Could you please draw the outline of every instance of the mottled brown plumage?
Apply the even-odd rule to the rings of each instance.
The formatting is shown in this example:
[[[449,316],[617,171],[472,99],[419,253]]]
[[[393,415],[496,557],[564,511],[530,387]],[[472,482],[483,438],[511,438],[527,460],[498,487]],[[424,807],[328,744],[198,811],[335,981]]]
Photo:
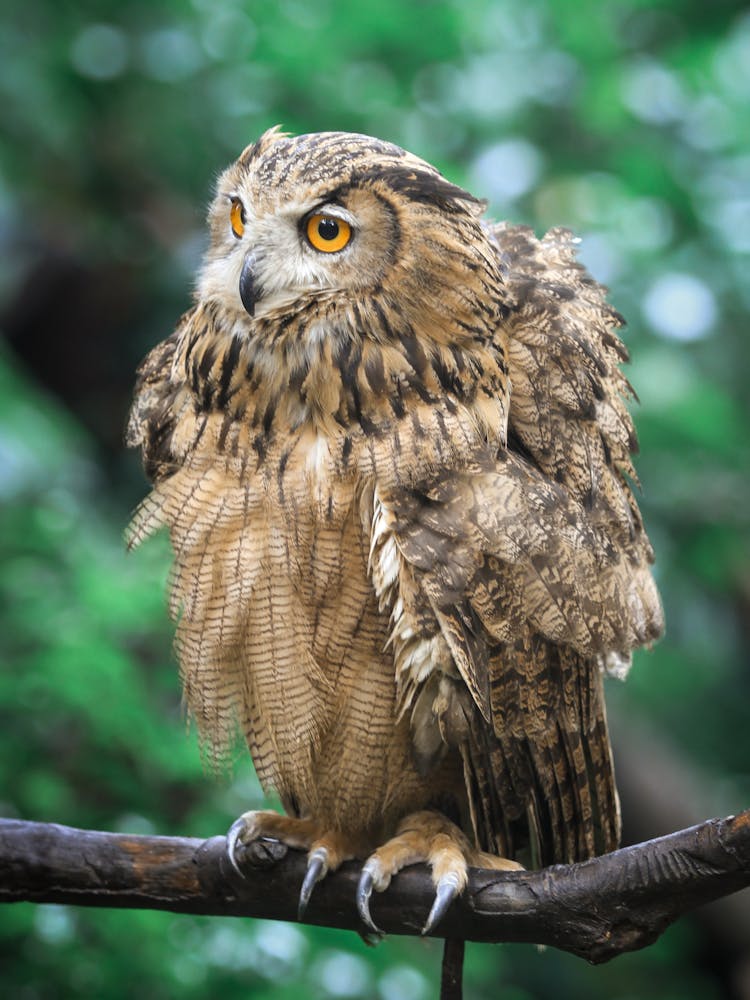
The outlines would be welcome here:
[[[333,132],[290,138],[272,130],[251,146],[221,178],[210,215],[211,241],[192,308],[169,339],[150,352],[141,369],[127,439],[141,448],[153,490],[133,519],[133,543],[166,524],[176,553],[171,591],[185,698],[213,758],[222,761],[238,732],[245,736],[262,783],[277,790],[289,818],[247,813],[239,839],[273,834],[322,858],[322,872],[348,858],[377,854],[366,866],[379,889],[404,862],[429,860],[439,886],[447,871],[461,889],[467,863],[499,864],[490,854],[534,864],[579,860],[617,845],[619,821],[602,693],[602,673],[625,666],[633,648],[656,639],[662,627],[659,599],[649,569],[653,557],[630,486],[635,435],[625,402],[632,392],[619,366],[628,356],[615,331],[622,321],[575,258],[571,235],[555,229],[539,241],[528,228],[481,222],[482,204],[411,154],[373,138]],[[322,233],[350,234],[334,253],[312,246],[308,221],[324,218]],[[447,830],[455,849],[440,855],[434,835]]]

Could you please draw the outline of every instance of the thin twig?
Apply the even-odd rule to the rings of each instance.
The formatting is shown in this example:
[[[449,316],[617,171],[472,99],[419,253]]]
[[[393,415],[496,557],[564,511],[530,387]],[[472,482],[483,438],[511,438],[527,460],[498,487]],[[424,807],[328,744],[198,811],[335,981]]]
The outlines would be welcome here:
[[[462,1000],[462,979],[465,943],[462,939],[452,938],[446,938],[444,945],[441,976],[441,985],[440,1000]]]

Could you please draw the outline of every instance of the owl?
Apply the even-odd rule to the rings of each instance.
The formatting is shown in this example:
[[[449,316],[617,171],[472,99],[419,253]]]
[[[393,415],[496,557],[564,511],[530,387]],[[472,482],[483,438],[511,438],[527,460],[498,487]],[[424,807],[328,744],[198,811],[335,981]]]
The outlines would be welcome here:
[[[131,545],[166,525],[174,553],[170,600],[185,700],[213,762],[225,761],[238,737],[247,743],[262,786],[275,791],[286,813],[247,811],[229,829],[227,851],[236,867],[242,846],[267,837],[307,852],[308,868],[299,894],[301,914],[317,882],[349,858],[363,861],[356,901],[364,923],[375,929],[369,902],[402,867],[424,861],[431,869],[436,895],[424,929],[432,929],[466,884],[469,866],[501,869],[581,860],[617,846],[620,822],[602,690],[604,674],[625,672],[633,649],[659,637],[663,613],[650,569],[653,557],[634,495],[636,435],[625,403],[633,393],[620,367],[628,355],[616,332],[623,321],[575,257],[574,238],[560,228],[539,239],[526,227],[482,221],[484,204],[421,159],[388,142],[362,135],[332,132],[292,137],[271,129],[221,175],[209,216],[210,242],[197,282],[195,304],[141,365],[128,430],[128,444],[140,447],[152,490],[133,517]]]

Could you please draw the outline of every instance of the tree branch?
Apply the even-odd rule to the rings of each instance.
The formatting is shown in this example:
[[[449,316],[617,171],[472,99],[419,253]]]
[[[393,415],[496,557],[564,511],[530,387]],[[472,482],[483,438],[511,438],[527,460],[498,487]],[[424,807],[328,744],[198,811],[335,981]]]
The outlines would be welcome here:
[[[538,871],[502,873],[472,869],[466,893],[453,905],[434,936],[489,942],[528,942],[551,945],[597,963],[652,943],[676,918],[697,906],[750,885],[750,809],[737,816],[707,821],[697,826],[572,866],[555,866]],[[190,838],[135,836],[80,830],[53,824],[0,819],[0,902],[30,901],[95,906],[159,909],[186,913],[296,920],[297,897],[305,867],[305,855],[295,850],[263,867],[248,865],[245,879],[239,878],[226,860],[224,836],[204,841]],[[434,893],[428,870],[422,865],[403,870],[385,893],[372,898],[373,919],[390,934],[419,934]],[[359,866],[350,862],[316,887],[305,918],[309,923],[366,932],[354,905]],[[271,845],[270,855],[278,855],[280,845]]]

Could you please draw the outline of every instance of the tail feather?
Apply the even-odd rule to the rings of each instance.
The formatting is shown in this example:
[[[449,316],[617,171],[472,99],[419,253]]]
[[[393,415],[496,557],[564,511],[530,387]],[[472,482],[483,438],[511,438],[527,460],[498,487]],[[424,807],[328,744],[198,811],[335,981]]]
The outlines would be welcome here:
[[[619,811],[601,687],[601,673],[597,662],[547,643],[533,643],[538,683],[547,712],[533,711],[534,698],[526,705],[504,703],[504,720],[489,727],[476,707],[468,737],[460,746],[475,837],[481,849],[511,857],[531,866],[576,862],[616,848],[619,838]],[[519,697],[520,687],[510,682],[503,694]],[[493,702],[501,692],[493,690]]]

